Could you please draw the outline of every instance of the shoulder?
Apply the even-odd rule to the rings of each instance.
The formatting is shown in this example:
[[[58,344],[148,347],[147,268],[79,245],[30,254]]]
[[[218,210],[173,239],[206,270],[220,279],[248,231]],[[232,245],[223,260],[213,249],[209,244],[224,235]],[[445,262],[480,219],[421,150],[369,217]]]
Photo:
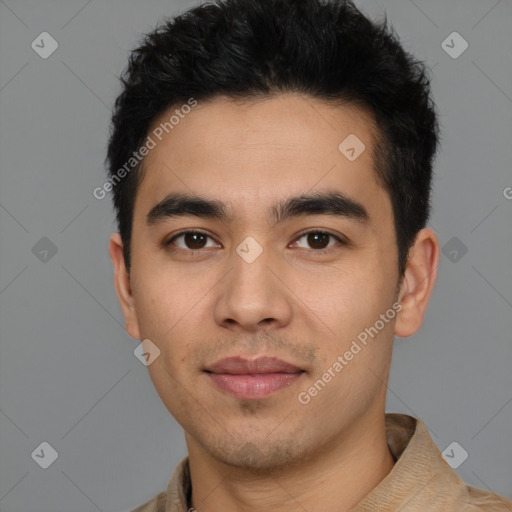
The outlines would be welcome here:
[[[167,499],[167,492],[165,491],[159,494],[147,502],[133,510],[130,512],[165,512],[166,503]]]
[[[512,501],[504,497],[492,492],[469,486],[467,486],[467,490],[468,502],[463,512],[479,512],[483,511],[488,512],[512,512]]]

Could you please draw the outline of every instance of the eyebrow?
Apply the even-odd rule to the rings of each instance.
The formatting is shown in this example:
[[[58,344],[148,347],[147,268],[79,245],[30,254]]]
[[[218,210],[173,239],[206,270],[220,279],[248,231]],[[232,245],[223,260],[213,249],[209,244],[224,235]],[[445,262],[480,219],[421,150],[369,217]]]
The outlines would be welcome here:
[[[328,191],[303,194],[285,199],[272,206],[268,212],[270,225],[274,227],[288,219],[299,216],[321,214],[342,217],[354,220],[361,223],[368,223],[369,215],[366,208],[360,203],[337,191]],[[186,216],[190,216],[221,221],[225,223],[232,221],[232,217],[228,212],[227,205],[221,201],[184,193],[171,193],[153,207],[146,216],[146,224],[150,227],[168,219]]]

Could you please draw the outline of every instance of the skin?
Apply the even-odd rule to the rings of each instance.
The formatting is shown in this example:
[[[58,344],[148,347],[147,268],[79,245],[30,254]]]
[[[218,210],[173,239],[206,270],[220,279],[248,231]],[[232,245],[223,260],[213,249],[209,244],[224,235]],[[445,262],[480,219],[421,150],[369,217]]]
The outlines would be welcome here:
[[[121,237],[115,232],[109,242],[115,273],[115,284],[129,335],[138,340],[150,339],[162,352],[147,368],[161,400],[185,430],[193,489],[192,504],[199,512],[291,510],[349,511],[391,471],[394,462],[385,439],[385,400],[394,335],[409,337],[420,327],[436,277],[440,246],[432,229],[421,229],[410,252],[403,280],[398,274],[393,214],[389,195],[379,183],[374,172],[372,118],[366,111],[348,106],[335,106],[299,94],[281,94],[268,99],[239,102],[221,96],[199,104],[147,155],[144,163],[145,173],[135,201],[131,247],[132,265],[129,276],[123,260]],[[262,355],[279,357],[305,370],[299,381],[263,399],[241,400],[216,389],[203,369],[220,358],[239,355],[251,358]],[[329,190],[340,192],[363,205],[368,213],[367,223],[348,217],[320,214],[299,215],[272,227],[267,212],[274,203],[292,196]],[[233,219],[227,222],[191,216],[164,219],[149,227],[146,222],[147,213],[170,192],[190,193],[225,202]],[[372,326],[397,300],[403,309],[305,406],[297,400],[298,393],[311,387],[365,328]],[[194,254],[183,236],[167,247],[162,244],[183,229],[199,229],[210,236]],[[352,163],[337,148],[350,133],[365,143],[367,149]],[[253,263],[246,263],[235,250],[248,235],[254,238],[264,251]],[[349,241],[345,245],[330,236],[316,243],[300,233],[306,230],[329,233]],[[154,127],[169,117],[168,111],[154,121]]]

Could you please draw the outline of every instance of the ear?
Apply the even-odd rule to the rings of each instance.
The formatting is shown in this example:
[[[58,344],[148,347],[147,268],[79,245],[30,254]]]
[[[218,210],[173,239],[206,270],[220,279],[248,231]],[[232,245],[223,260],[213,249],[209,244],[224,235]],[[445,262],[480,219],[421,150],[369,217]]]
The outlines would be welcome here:
[[[110,236],[109,250],[110,256],[112,260],[114,268],[114,283],[117,294],[125,321],[125,328],[129,335],[135,339],[140,340],[140,333],[133,295],[130,281],[130,277],[125,265],[123,250],[123,245],[121,237],[119,233],[115,233]]]
[[[406,269],[399,289],[398,302],[403,306],[398,314],[394,332],[398,337],[408,337],[417,332],[420,327],[436,280],[439,261],[439,242],[434,232],[429,228],[424,228],[418,232],[414,243],[409,252]]]

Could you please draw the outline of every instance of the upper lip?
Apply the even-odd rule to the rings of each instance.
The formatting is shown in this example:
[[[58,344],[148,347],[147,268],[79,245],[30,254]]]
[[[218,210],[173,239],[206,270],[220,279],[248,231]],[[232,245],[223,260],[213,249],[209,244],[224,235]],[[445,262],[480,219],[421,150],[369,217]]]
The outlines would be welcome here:
[[[304,371],[300,368],[292,364],[275,357],[261,357],[254,359],[247,359],[239,356],[237,357],[230,357],[219,360],[206,368],[207,372],[222,374],[232,374],[236,375],[253,374],[284,373],[296,373]]]

